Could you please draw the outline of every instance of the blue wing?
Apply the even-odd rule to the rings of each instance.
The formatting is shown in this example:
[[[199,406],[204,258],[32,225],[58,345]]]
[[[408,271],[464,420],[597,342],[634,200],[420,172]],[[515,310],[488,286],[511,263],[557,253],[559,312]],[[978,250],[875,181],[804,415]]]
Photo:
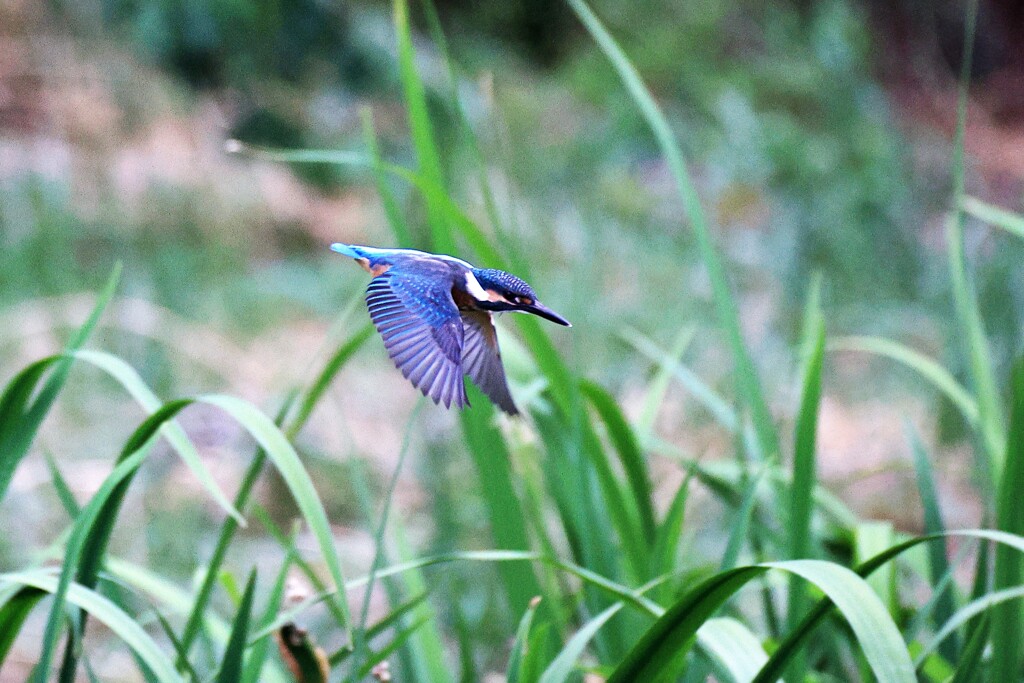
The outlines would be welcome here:
[[[451,294],[452,278],[447,267],[434,271],[420,263],[416,273],[395,266],[370,281],[366,298],[371,318],[382,337],[391,359],[407,379],[437,404],[460,407],[468,405],[463,380],[462,362],[464,333],[462,320]]]
[[[492,402],[509,415],[517,415],[518,411],[509,390],[502,362],[492,315],[486,311],[470,312],[463,311],[462,315],[465,336],[462,360],[464,371]]]

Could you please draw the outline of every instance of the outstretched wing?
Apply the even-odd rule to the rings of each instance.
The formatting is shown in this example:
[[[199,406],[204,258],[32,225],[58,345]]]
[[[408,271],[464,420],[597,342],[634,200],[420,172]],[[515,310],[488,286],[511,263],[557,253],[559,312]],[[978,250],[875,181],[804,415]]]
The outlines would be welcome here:
[[[366,299],[371,318],[383,339],[389,355],[403,375],[426,396],[438,404],[461,407],[468,404],[464,387],[462,366],[464,334],[462,320],[451,294],[451,278],[446,269],[435,273],[419,264],[415,273],[396,265],[374,278],[368,287]]]
[[[462,357],[463,370],[482,391],[498,406],[509,415],[517,415],[518,411],[509,390],[500,354],[497,337],[491,314],[483,311],[468,312],[464,311],[462,315],[465,336]]]

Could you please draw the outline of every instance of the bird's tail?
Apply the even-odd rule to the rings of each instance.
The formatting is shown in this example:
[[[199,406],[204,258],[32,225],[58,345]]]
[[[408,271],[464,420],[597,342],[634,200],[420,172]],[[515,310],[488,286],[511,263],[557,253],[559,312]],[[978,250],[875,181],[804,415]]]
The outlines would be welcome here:
[[[341,243],[333,243],[330,248],[334,251],[350,257],[354,259],[364,258],[365,255],[360,248],[354,245],[348,245]]]

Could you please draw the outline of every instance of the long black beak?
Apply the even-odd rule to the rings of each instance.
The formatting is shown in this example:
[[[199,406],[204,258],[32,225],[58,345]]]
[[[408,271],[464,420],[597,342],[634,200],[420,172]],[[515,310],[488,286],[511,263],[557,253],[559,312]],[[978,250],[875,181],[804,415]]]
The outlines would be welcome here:
[[[538,302],[532,303],[534,304],[523,306],[519,309],[525,312],[534,314],[566,327],[572,327],[571,323],[551,309]]]

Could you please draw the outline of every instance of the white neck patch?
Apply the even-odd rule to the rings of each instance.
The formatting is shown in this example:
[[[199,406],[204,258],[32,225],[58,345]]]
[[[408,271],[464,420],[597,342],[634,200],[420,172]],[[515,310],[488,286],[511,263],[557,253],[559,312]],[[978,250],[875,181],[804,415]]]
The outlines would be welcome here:
[[[475,276],[471,271],[467,271],[465,275],[466,288],[469,294],[479,301],[487,301],[491,299],[483,288]]]

